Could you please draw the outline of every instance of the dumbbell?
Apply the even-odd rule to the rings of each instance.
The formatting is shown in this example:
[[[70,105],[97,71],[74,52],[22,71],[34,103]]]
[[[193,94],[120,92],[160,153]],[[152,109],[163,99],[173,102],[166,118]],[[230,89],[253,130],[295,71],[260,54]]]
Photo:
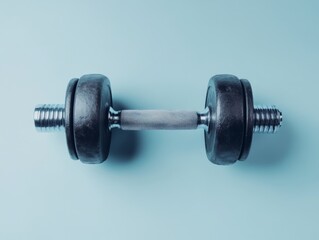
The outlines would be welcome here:
[[[254,107],[252,89],[249,81],[225,74],[213,76],[209,81],[204,111],[199,112],[191,111],[143,110],[114,110],[112,106],[112,95],[109,79],[99,74],[88,74],[79,78],[71,79],[68,85],[64,105],[54,104],[45,104],[36,106],[34,113],[34,121],[36,129],[43,132],[65,130],[68,149],[72,159],[79,159],[84,163],[100,163],[107,159],[110,147],[112,129],[117,128],[124,130],[169,130],[192,129],[204,129],[205,145],[207,156],[210,161],[219,165],[225,165],[234,163],[238,160],[243,160],[247,158],[251,145],[253,133],[275,133],[281,125],[282,119],[282,113],[275,107]]]

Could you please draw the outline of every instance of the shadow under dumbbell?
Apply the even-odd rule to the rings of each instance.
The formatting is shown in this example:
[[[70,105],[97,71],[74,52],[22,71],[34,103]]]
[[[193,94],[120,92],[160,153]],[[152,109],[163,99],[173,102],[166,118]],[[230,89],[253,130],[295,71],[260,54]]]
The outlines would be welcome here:
[[[112,132],[111,146],[110,147],[109,161],[115,162],[124,163],[132,161],[139,151],[140,149],[140,132],[136,131],[125,131],[118,129],[113,129]],[[113,101],[113,107],[116,111],[117,110],[129,109],[129,106],[126,105],[121,102],[117,101]]]
[[[293,146],[293,141],[294,137],[293,130],[289,123],[285,121],[283,125],[275,135],[269,134],[262,134],[254,133],[253,141],[250,154],[248,158],[244,163],[245,167],[249,166],[254,167],[272,167],[275,165],[283,164],[287,158],[288,155]]]

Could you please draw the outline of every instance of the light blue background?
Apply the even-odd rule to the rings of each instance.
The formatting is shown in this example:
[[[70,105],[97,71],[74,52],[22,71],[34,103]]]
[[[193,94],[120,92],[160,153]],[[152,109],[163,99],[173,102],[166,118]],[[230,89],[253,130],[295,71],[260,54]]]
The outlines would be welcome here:
[[[1,108],[0,131],[0,239],[319,239],[319,234],[319,124],[318,104],[319,34],[319,1],[146,1],[0,1],[0,93]],[[130,133],[116,133],[109,160],[100,165],[85,165],[69,159],[64,134],[38,134],[33,127],[33,107],[39,103],[63,103],[67,80],[87,73],[102,73],[110,78],[115,100],[131,108],[152,108],[202,110],[208,81],[211,76],[220,73],[231,73],[250,80],[254,91],[256,103],[275,104],[284,112],[284,125],[277,135],[255,136],[250,156],[247,161],[224,167],[213,165],[205,157],[203,131],[173,131]]]

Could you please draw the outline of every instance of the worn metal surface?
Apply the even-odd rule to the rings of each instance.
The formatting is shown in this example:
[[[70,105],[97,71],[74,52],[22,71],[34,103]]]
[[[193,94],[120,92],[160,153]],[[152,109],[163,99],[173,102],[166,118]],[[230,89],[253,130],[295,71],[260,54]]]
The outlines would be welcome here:
[[[244,99],[244,92],[240,80],[236,77],[232,75],[216,75],[210,79],[207,94],[205,106],[209,108],[211,113],[211,119],[208,131],[205,131],[205,144],[207,156],[210,161],[216,164],[223,165],[231,164],[235,162],[239,159],[241,153],[245,127]]]
[[[106,159],[109,153],[111,138],[111,131],[105,126],[108,126],[108,117],[107,113],[112,105],[112,98],[110,84],[109,80],[105,76],[97,74],[92,74],[88,75],[85,75],[80,78],[77,85],[74,98],[73,115],[73,125],[75,145],[77,154],[80,160],[85,163],[101,163]]]

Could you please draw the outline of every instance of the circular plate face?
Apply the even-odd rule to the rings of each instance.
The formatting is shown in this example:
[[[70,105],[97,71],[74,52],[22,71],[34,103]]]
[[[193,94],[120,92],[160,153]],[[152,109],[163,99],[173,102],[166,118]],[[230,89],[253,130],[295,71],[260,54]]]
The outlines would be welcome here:
[[[76,150],[74,141],[73,120],[73,112],[74,96],[78,80],[78,79],[74,78],[76,79],[71,79],[68,85],[66,93],[65,102],[65,128],[67,144],[69,153],[71,158],[75,160],[79,159],[78,158]]]
[[[242,150],[245,128],[244,95],[242,84],[238,78],[232,75],[216,75],[210,79],[208,87],[205,106],[209,108],[211,114],[209,127],[208,131],[205,131],[205,144],[207,156],[210,161],[216,164],[223,165],[231,164],[237,161],[240,157]]]
[[[108,127],[108,116],[109,108],[112,107],[112,98],[110,84],[109,80],[105,76],[97,74],[83,75],[78,81],[74,97],[73,116],[73,123],[75,146],[79,159],[85,163],[101,163],[108,157],[111,138],[111,132]]]

